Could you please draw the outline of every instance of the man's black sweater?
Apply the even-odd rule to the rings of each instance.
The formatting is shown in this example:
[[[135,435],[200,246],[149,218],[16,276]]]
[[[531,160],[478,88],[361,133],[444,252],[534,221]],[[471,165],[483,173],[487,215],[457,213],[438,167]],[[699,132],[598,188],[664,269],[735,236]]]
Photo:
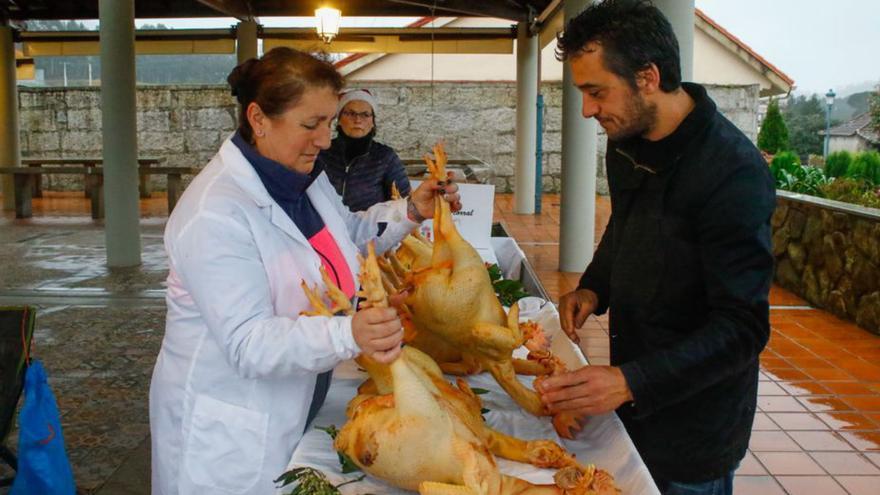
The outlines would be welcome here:
[[[773,271],[770,218],[775,207],[775,188],[766,163],[746,136],[719,113],[701,85],[685,84],[684,89],[695,100],[695,107],[672,134],[654,143],[638,137],[608,144],[606,162],[613,213],[593,260],[583,275],[579,287],[594,290],[600,298],[599,315],[610,308],[611,364],[621,367],[635,400],[620,407],[617,412],[655,479],[694,482],[718,478],[736,467],[747,448],[756,405],[759,354],[770,336],[768,295]]]

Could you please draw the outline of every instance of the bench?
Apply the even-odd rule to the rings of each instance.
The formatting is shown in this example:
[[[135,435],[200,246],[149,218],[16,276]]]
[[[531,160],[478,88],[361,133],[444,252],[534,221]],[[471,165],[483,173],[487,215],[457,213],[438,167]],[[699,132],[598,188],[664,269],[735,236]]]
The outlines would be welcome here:
[[[82,166],[88,168],[98,167],[102,165],[103,159],[92,157],[25,157],[21,159],[22,166],[30,167],[40,169],[47,166]],[[151,191],[148,175],[140,175],[139,182],[140,197],[145,199],[150,197]],[[146,167],[157,166],[164,162],[164,158],[150,157],[137,158],[139,167]],[[42,175],[35,175],[33,183],[33,197],[38,198],[42,198]],[[90,191],[87,186],[85,189],[85,196],[90,198]]]
[[[91,214],[93,219],[104,219],[103,168],[96,166],[61,166],[59,167],[0,167],[0,174],[12,175],[14,180],[14,199],[16,214],[16,218],[32,218],[32,195],[35,178],[48,174],[75,174],[85,176],[86,189],[91,191]],[[187,167],[162,167],[142,166],[138,171],[142,183],[145,176],[153,175],[166,175],[168,184],[168,209],[169,215],[174,208],[182,192],[181,181],[183,175],[196,175],[200,169]]]

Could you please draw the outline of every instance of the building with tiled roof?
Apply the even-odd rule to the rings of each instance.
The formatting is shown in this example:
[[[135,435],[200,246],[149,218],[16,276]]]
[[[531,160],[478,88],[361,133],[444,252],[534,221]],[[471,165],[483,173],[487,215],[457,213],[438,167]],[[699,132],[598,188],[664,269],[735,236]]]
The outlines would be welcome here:
[[[869,112],[865,112],[848,121],[834,127],[829,130],[829,152],[843,151],[858,152],[874,149],[880,149],[880,132],[873,128],[871,124],[871,116]],[[824,135],[824,131],[820,131],[820,134]]]
[[[512,81],[516,79],[515,54],[484,54],[480,55],[397,53],[353,54],[336,63],[349,81],[426,80],[479,81]],[[693,80],[700,83],[720,85],[759,85],[761,96],[786,96],[795,84],[791,78],[697,8],[695,12]],[[509,26],[511,22],[500,19],[429,17],[416,22],[411,27],[494,27]],[[552,36],[542,37],[541,81],[562,81],[563,64],[555,59],[555,43]],[[561,16],[553,21],[559,24],[548,32],[562,29]]]

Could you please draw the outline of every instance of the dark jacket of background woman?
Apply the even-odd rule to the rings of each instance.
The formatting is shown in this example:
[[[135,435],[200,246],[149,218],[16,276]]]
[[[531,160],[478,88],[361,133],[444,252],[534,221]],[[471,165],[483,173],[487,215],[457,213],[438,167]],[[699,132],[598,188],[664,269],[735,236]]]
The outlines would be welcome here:
[[[366,151],[346,160],[346,150],[348,139],[344,136],[337,136],[332,142],[330,148],[321,152],[317,158],[316,165],[323,168],[331,182],[343,200],[343,203],[353,211],[365,210],[371,206],[391,199],[392,184],[396,184],[398,189],[403,196],[410,194],[410,184],[401,161],[393,149],[383,144],[371,140],[366,147]]]

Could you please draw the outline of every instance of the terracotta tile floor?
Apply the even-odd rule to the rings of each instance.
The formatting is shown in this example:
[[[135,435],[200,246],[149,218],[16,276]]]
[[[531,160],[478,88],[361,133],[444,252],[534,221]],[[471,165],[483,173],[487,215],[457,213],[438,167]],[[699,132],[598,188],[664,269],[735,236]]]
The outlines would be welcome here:
[[[796,295],[775,286],[771,290],[771,338],[762,356],[758,406],[749,451],[735,477],[735,491],[738,495],[809,494],[848,494],[855,495],[880,494],[880,337],[821,310],[814,309]],[[553,300],[576,287],[580,273],[557,272],[558,260],[559,195],[544,195],[541,215],[513,215],[513,196],[500,194],[496,196],[495,217],[519,243]],[[581,330],[582,347],[591,363],[608,364],[607,317],[591,317]],[[608,198],[597,199],[595,243],[599,241],[610,214]]]

